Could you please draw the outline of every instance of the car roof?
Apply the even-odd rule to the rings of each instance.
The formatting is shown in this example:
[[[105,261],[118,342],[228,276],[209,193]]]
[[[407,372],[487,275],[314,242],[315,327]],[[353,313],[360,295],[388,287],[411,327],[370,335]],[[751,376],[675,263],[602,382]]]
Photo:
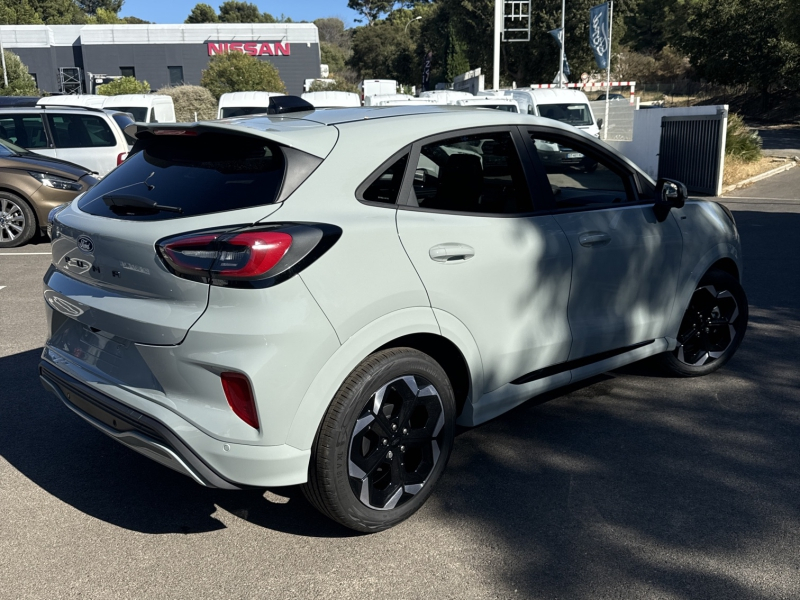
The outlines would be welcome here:
[[[48,105],[39,104],[35,106],[20,106],[16,107],[8,106],[0,106],[0,114],[26,112],[36,113],[37,112],[74,112],[76,113],[89,112],[97,114],[105,114],[103,107],[60,104]]]
[[[171,97],[163,94],[123,94],[125,95],[108,96],[104,102],[104,106],[113,108],[115,106],[139,106],[144,107],[161,102],[171,102]]]
[[[259,106],[263,105],[265,106],[269,104],[269,98],[273,96],[283,96],[283,93],[250,91],[244,92],[233,92],[222,94],[219,101],[220,106],[228,107],[247,106],[252,105]]]
[[[576,99],[587,100],[585,93],[579,90],[573,89],[543,89],[517,88],[519,89],[509,91],[513,92],[529,94],[539,103],[556,103],[560,101],[569,102],[575,102]]]

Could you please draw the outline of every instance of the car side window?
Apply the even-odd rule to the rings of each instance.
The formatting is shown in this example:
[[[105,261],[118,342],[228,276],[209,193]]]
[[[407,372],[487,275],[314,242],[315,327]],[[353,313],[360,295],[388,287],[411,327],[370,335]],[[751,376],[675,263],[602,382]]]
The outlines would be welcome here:
[[[3,115],[0,119],[0,137],[26,149],[46,148],[48,145],[47,139],[42,118],[40,115]]]
[[[414,179],[414,193],[417,207],[454,212],[497,214],[511,214],[528,213],[532,211],[530,197],[519,156],[510,132],[494,132],[455,137],[422,146],[416,167]]]
[[[112,147],[116,145],[116,140],[109,126],[102,118],[93,115],[77,114],[49,114],[48,119],[53,135],[56,148]]]
[[[406,154],[394,162],[371,182],[361,195],[362,199],[366,201],[390,204],[396,204],[402,183],[408,160],[408,154]]]
[[[613,168],[610,162],[588,148],[558,138],[531,132],[536,152],[548,178],[557,208],[572,208],[581,207],[602,208],[628,202],[635,200],[630,193],[629,178]]]

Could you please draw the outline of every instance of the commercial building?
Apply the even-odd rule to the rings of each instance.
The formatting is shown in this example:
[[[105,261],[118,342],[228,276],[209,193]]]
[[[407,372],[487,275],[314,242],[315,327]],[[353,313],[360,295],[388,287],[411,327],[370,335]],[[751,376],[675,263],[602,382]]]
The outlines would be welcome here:
[[[213,54],[228,52],[244,52],[270,62],[277,68],[289,94],[302,94],[304,79],[320,77],[320,52],[317,26],[311,24],[273,24],[71,25],[26,25],[0,26],[0,35],[5,48],[17,54],[35,77],[40,89],[51,93],[93,93],[95,80],[105,77],[133,76],[140,80],[147,80],[153,90],[168,84],[199,84],[202,72]]]

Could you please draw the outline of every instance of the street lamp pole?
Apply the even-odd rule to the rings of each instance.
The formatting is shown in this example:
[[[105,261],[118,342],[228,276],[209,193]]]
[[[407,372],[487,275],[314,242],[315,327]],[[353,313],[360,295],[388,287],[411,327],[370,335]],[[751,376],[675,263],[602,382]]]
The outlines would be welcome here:
[[[495,0],[494,27],[493,79],[493,90],[500,90],[500,45],[504,22],[503,15],[503,6],[504,0]]]
[[[421,16],[417,16],[417,17],[410,19],[405,26],[404,30],[404,34],[407,33],[407,30],[410,24],[415,21],[420,20],[423,18]]]

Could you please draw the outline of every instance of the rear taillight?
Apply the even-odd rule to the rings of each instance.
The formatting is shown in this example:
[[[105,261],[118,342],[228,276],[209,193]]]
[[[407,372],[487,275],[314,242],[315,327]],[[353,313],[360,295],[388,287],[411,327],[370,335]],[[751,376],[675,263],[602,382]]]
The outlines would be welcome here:
[[[232,372],[223,372],[220,376],[223,389],[229,405],[235,414],[246,423],[256,429],[260,427],[253,394],[248,379],[240,373]]]
[[[204,234],[193,236],[187,236],[171,242],[167,241],[162,247],[165,258],[176,271],[190,275],[202,275],[207,273],[212,277],[219,277],[225,279],[254,279],[263,276],[281,260],[291,246],[292,236],[281,232],[263,231],[228,234]]]
[[[124,162],[128,156],[128,152],[126,152],[118,154],[117,159],[117,166],[118,166]]]
[[[162,240],[156,245],[160,256],[173,273],[182,277],[219,285],[227,285],[251,287],[256,281],[270,286],[279,275],[287,276],[300,270],[319,256],[335,242],[341,233],[340,229],[327,225],[315,225],[278,224],[268,227],[242,228],[202,231]]]

